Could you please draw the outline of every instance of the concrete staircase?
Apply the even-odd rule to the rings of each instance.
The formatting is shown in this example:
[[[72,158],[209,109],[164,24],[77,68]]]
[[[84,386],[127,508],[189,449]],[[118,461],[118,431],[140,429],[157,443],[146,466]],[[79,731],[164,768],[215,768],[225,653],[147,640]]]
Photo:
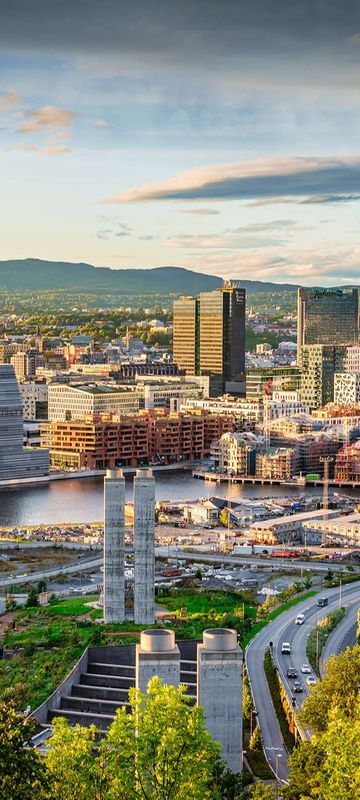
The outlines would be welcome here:
[[[65,717],[71,725],[79,724],[87,726],[94,723],[104,735],[114,719],[117,709],[123,706],[129,710],[128,693],[130,688],[135,686],[135,648],[133,644],[127,646],[90,648],[88,652],[88,661],[84,671],[77,675],[74,681],[61,696],[59,708],[49,708],[47,720],[48,724],[58,717]],[[196,690],[197,668],[192,647],[189,651],[188,642],[180,642],[181,662],[181,683],[186,684],[186,695],[192,704],[196,704]]]

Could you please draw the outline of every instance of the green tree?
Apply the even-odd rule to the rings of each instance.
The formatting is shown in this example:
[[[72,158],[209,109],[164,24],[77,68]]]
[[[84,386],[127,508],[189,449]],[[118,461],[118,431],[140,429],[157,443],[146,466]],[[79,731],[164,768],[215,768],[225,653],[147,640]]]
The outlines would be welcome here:
[[[43,579],[41,579],[37,584],[37,593],[45,592],[47,588],[47,582]]]
[[[249,746],[250,750],[254,752],[258,752],[261,751],[262,747],[262,740],[261,731],[259,725],[256,725],[254,729],[249,742]]]
[[[353,800],[360,797],[360,750],[359,746],[360,736],[360,699],[358,699],[355,708],[355,714],[351,720],[343,710],[335,708],[331,711],[328,728],[320,740],[325,756],[319,775],[319,796],[324,800]]]
[[[334,571],[329,568],[326,573],[324,577],[324,585],[331,586],[332,586],[334,579]]]
[[[247,797],[251,800],[275,800],[275,794],[274,790],[272,786],[266,785],[258,781],[255,785],[250,787]]]
[[[35,732],[36,726],[34,721],[17,712],[15,700],[0,703],[0,797],[9,800],[43,800],[49,797],[46,789],[47,783],[46,765],[43,758],[39,754],[31,745],[31,739]]]
[[[353,714],[358,696],[360,681],[360,645],[356,645],[353,649],[348,648],[338,655],[332,657],[328,660],[324,678],[314,686],[310,696],[303,703],[300,717],[303,724],[310,726],[316,734],[326,730],[330,714],[333,708],[339,708],[351,718]]]
[[[304,579],[303,581],[304,587],[307,591],[311,588],[312,584],[312,579],[311,577],[307,575]]]
[[[254,711],[254,706],[249,683],[246,671],[244,674],[243,685],[242,705],[243,711],[243,718],[250,721],[251,715]]]
[[[129,692],[130,713],[123,706],[119,709],[106,737],[94,753],[96,729],[70,728],[64,720],[57,721],[48,759],[48,764],[57,800],[118,800],[122,797],[128,800],[214,800],[214,769],[219,756],[219,746],[213,742],[204,725],[202,710],[189,704],[184,687],[164,686],[159,678],[155,677],[149,682],[147,695],[133,689]]]
[[[33,607],[38,605],[39,604],[38,595],[35,588],[31,588],[28,594],[28,596],[26,604],[27,607]]]

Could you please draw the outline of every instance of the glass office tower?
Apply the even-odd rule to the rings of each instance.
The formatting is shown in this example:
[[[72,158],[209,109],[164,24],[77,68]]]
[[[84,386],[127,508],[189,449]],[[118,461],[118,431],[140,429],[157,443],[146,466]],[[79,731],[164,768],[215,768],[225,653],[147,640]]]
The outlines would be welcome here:
[[[210,375],[212,394],[221,394],[224,390],[226,382],[236,382],[243,379],[245,370],[245,318],[246,290],[228,285],[214,291],[200,294],[200,374]]]
[[[301,363],[302,346],[316,344],[334,346],[349,346],[359,343],[359,293],[357,289],[338,289],[300,288],[298,292],[298,362]]]

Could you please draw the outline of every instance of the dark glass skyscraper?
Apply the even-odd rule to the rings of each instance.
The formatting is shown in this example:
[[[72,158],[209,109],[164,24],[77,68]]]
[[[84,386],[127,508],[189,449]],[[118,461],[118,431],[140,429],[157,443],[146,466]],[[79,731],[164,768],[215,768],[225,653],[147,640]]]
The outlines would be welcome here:
[[[181,298],[174,303],[173,356],[175,362],[189,374],[209,375],[212,394],[221,394],[225,387],[225,382],[237,382],[244,379],[245,367],[245,320],[246,290],[229,284],[210,292],[200,293],[200,300],[189,297]]]
[[[298,361],[301,362],[302,346],[316,344],[334,346],[349,346],[359,343],[359,293],[357,289],[346,289],[300,288],[298,292]]]

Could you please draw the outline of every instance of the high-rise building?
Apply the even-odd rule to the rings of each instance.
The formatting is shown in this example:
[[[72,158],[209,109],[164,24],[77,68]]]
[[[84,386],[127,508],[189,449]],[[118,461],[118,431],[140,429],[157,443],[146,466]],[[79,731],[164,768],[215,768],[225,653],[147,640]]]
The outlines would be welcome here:
[[[246,379],[246,399],[259,401],[266,397],[271,397],[274,392],[295,392],[299,389],[300,383],[301,372],[299,367],[285,366],[276,366],[272,367],[254,367],[247,370]]]
[[[237,382],[243,379],[245,371],[245,317],[246,289],[225,285],[223,288],[200,294],[200,373],[210,375],[212,383],[211,394],[220,394],[224,391],[226,382]]]
[[[23,449],[23,415],[22,404],[13,366],[6,364],[0,364],[0,480],[8,480],[22,478],[45,477],[49,471],[49,452],[45,449]]]
[[[173,356],[176,363],[189,374],[210,375],[210,394],[219,395],[224,391],[226,383],[240,381],[244,378],[245,368],[245,318],[246,290],[226,284],[222,288],[200,294],[200,300],[189,297],[180,298],[174,304]]]
[[[334,397],[334,376],[336,372],[342,372],[347,348],[343,346],[331,346],[319,344],[308,344],[302,346],[301,358],[302,368],[300,392],[301,399],[305,404],[314,409],[333,401]]]
[[[191,297],[183,297],[174,301],[173,312],[173,355],[174,361],[181,370],[185,370],[186,374],[194,375],[199,374],[200,361],[199,358],[199,338],[200,334],[199,317],[200,304],[198,299]]]
[[[359,289],[346,289],[300,288],[298,292],[298,360],[301,364],[301,355],[303,346],[315,344],[341,346],[349,346],[359,344]]]

